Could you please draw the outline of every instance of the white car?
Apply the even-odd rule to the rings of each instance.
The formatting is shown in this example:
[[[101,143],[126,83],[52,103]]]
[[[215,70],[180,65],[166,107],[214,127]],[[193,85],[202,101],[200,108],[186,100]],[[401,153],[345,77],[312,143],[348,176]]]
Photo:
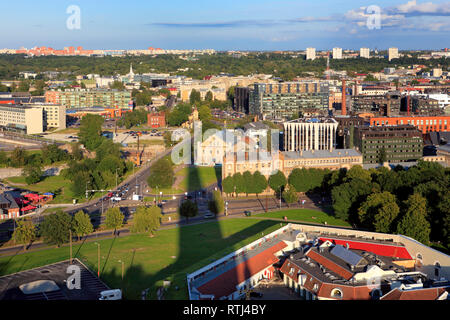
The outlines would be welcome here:
[[[121,300],[122,298],[122,293],[120,289],[115,289],[117,290],[109,290],[103,291],[99,294],[101,295],[99,299],[100,300]]]

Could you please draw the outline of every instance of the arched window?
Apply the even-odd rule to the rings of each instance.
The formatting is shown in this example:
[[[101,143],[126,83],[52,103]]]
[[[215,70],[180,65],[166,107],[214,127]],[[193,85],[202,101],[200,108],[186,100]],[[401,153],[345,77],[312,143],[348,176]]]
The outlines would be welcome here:
[[[336,288],[331,291],[331,297],[334,298],[338,299],[342,299],[343,295],[343,294],[341,290],[337,288]]]

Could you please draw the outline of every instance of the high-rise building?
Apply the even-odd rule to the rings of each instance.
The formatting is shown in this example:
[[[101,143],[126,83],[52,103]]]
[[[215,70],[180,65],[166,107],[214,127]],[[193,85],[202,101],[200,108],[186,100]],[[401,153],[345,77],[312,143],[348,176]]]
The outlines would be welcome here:
[[[332,52],[333,58],[334,59],[342,59],[342,48],[333,48],[333,54]]]
[[[360,51],[360,57],[363,58],[370,58],[370,49],[368,48],[361,48]]]
[[[390,61],[394,59],[398,59],[399,57],[399,55],[398,48],[389,48],[388,55],[389,62]]]
[[[319,150],[326,150],[333,151],[335,145],[336,133],[338,125],[337,121],[332,118],[303,118],[284,123],[284,145],[285,151]]]
[[[316,58],[316,49],[314,48],[307,48],[306,51],[306,60],[315,60]]]
[[[283,121],[285,120],[299,117],[299,113],[303,113],[309,109],[312,111],[327,114],[329,102],[329,88],[328,83],[317,81],[308,81],[304,82],[266,83],[255,83],[249,94],[249,113],[256,115],[263,119]]]

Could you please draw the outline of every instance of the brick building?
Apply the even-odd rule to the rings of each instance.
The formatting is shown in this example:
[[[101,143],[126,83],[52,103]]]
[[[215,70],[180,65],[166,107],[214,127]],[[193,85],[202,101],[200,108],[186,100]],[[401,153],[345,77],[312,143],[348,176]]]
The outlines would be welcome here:
[[[155,112],[157,113],[152,113],[148,114],[148,126],[153,128],[157,128],[166,127],[165,114],[164,112]]]

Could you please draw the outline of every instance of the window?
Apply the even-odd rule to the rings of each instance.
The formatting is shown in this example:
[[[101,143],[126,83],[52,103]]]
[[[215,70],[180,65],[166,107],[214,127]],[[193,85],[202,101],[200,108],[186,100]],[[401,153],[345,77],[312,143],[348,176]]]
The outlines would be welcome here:
[[[342,299],[343,295],[342,291],[340,289],[336,288],[334,289],[333,289],[331,293],[331,297],[339,299]]]

